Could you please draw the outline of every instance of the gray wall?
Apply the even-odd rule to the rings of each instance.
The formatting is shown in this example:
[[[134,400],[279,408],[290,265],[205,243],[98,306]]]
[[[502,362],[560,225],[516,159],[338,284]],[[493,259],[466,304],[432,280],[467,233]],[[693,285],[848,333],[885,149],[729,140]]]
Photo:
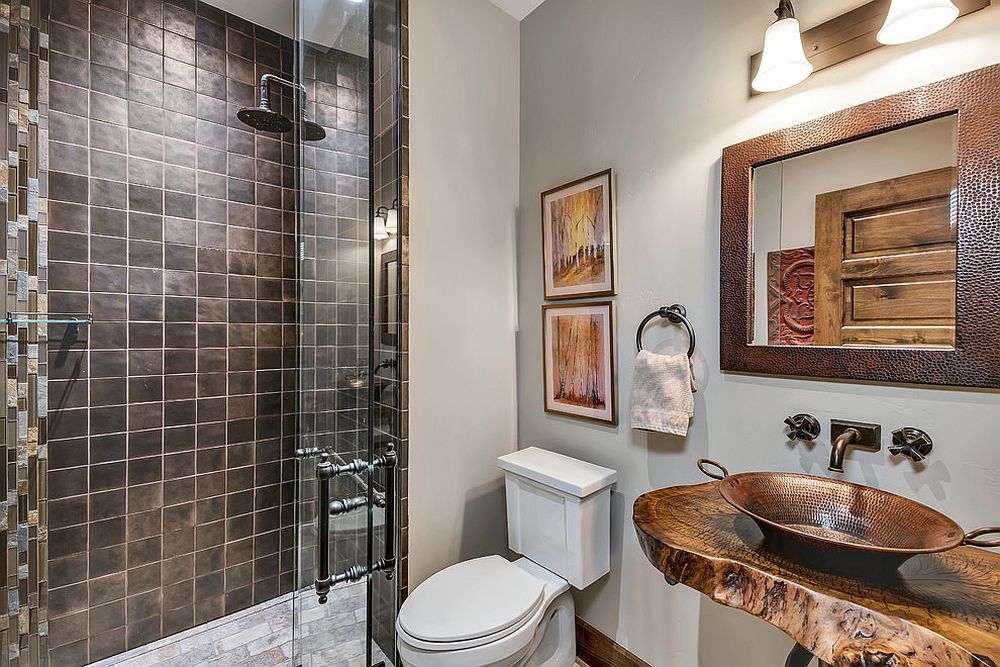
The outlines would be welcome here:
[[[620,479],[614,496],[613,573],[576,596],[579,615],[655,666],[779,665],[792,642],[762,622],[717,606],[685,587],[668,588],[639,550],[630,521],[631,504],[639,494],[663,486],[701,481],[693,460],[710,455],[735,470],[772,469],[826,474],[828,438],[813,447],[787,445],[780,423],[787,414],[808,410],[822,419],[845,417],[881,422],[888,429],[909,425],[926,428],[936,438],[935,452],[924,468],[880,454],[850,453],[845,478],[901,493],[947,512],[968,528],[997,523],[1000,459],[993,430],[1000,394],[957,390],[873,386],[720,374],[718,367],[718,267],[721,148],[790,124],[998,61],[995,36],[1000,33],[1000,5],[961,20],[944,33],[914,45],[884,49],[823,72],[792,91],[747,99],[747,55],[759,49],[775,3],[770,0],[709,0],[697,3],[655,0],[549,0],[522,22],[520,205],[518,228],[518,445],[539,445],[619,469]],[[635,326],[651,309],[675,302],[685,303],[700,336],[696,368],[702,389],[696,399],[697,415],[688,439],[640,434],[626,427],[606,428],[543,413],[539,306],[542,302],[538,192],[611,165],[617,170],[620,293],[617,299],[620,406],[627,415]],[[814,2],[796,3],[804,26],[812,26],[857,4],[848,0]],[[649,349],[668,351],[683,348],[682,332],[650,326],[645,338]]]
[[[409,585],[414,586],[438,569],[465,558],[501,551],[506,541],[502,485],[494,457],[515,450],[515,387],[513,237],[517,200],[518,140],[518,23],[485,0],[410,0],[411,123],[410,356]]]

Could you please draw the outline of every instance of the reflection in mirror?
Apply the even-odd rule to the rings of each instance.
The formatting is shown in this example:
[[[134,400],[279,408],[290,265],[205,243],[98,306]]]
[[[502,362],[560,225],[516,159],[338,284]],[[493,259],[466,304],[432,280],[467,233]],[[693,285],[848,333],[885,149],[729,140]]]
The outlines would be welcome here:
[[[954,348],[955,343],[957,222],[954,215],[957,186],[957,115],[952,115],[754,168],[753,179],[754,345]]]
[[[397,327],[399,320],[399,292],[398,285],[399,275],[398,250],[384,251],[381,256],[381,267],[378,284],[379,319],[381,323],[381,335],[380,339],[383,345],[394,346],[398,345]]]

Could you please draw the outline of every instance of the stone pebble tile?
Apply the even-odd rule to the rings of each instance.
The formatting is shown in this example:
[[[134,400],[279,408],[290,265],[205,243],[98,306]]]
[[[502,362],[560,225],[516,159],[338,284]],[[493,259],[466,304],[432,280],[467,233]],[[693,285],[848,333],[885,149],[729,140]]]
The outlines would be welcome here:
[[[290,594],[237,613],[95,664],[90,667],[199,667],[206,664],[215,667],[293,667],[293,635],[295,603]],[[366,591],[364,583],[334,589],[327,605],[321,605],[307,592],[300,598],[299,647],[306,652],[303,667],[365,667],[366,617]],[[373,664],[387,659],[376,645],[373,650]]]

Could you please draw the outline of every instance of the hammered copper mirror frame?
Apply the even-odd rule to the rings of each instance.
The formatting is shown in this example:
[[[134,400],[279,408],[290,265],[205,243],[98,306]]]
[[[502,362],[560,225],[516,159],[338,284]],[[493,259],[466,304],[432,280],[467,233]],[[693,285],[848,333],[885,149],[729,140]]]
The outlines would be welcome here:
[[[847,109],[806,123],[766,135],[726,148],[723,153],[721,241],[721,367],[723,371],[785,376],[798,376],[878,382],[993,388],[1000,388],[1000,64]],[[958,237],[956,349],[940,350],[893,348],[751,346],[753,314],[753,171],[755,167],[951,114],[958,115],[958,188],[957,205]]]

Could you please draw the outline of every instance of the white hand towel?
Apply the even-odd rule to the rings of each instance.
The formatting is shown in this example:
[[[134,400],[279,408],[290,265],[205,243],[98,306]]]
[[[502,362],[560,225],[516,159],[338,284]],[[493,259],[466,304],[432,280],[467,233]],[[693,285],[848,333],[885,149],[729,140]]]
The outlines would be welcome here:
[[[633,429],[660,432],[686,437],[690,420],[694,414],[694,378],[690,359],[686,354],[667,356],[641,350],[636,357],[632,386],[631,425]]]

